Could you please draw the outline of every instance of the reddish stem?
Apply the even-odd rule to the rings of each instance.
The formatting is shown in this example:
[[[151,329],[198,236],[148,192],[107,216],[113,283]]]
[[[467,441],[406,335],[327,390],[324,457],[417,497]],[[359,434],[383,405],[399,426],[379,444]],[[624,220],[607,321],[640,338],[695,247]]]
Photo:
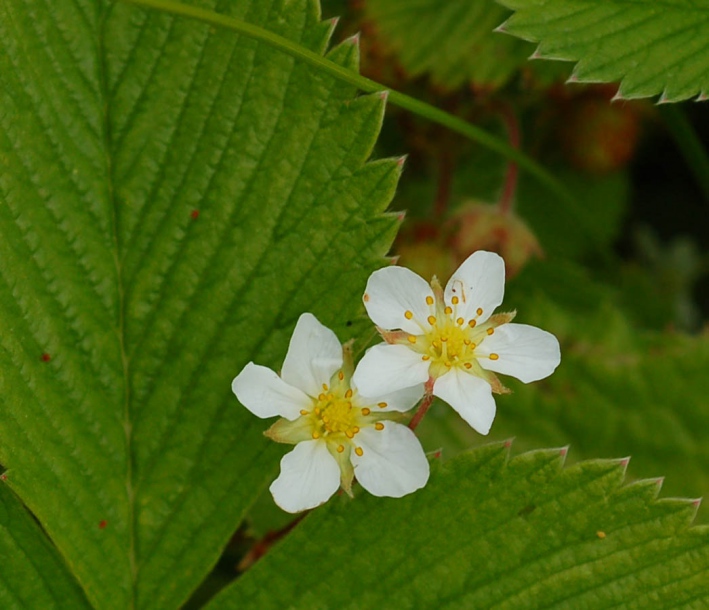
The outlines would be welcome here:
[[[246,571],[250,567],[270,550],[271,546],[286,535],[300,523],[311,510],[305,510],[289,523],[279,530],[269,532],[260,540],[256,542],[242,559],[237,567],[240,572]]]
[[[429,409],[433,401],[433,395],[430,391],[427,383],[426,393],[423,398],[416,412],[410,422],[408,426],[412,431],[415,430]]]
[[[518,166],[516,162],[509,162],[504,184],[499,203],[500,209],[505,214],[509,213],[513,208],[518,178]],[[511,106],[507,104],[503,104],[499,108],[500,115],[507,129],[510,145],[517,150],[520,148],[520,136],[519,123],[515,114]]]

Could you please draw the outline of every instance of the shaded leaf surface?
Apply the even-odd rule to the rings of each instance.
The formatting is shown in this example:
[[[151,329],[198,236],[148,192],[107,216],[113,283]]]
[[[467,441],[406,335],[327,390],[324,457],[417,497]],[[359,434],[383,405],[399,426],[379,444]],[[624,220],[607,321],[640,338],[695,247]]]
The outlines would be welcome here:
[[[578,61],[571,79],[583,82],[621,82],[619,95],[625,98],[639,98],[661,94],[661,101],[678,101],[698,95],[704,99],[709,92],[709,2],[705,0],[614,0],[599,2],[592,0],[501,0],[502,4],[516,11],[504,25],[505,32],[540,44],[535,56],[542,58]]]
[[[355,91],[252,41],[196,23],[101,0],[75,0],[45,5],[11,0],[0,4],[0,461],[8,469],[7,481],[49,534],[95,608],[177,608],[201,580],[276,466],[278,451],[262,437],[263,423],[238,405],[228,387],[233,376],[250,359],[275,366],[281,361],[294,320],[306,309],[341,331],[359,309],[359,296],[368,274],[379,265],[395,231],[395,218],[380,216],[392,195],[401,168],[393,159],[366,164],[381,124],[384,102],[378,95],[353,99]],[[206,2],[323,53],[333,24],[319,22],[315,2]],[[356,70],[359,51],[350,43],[331,52],[334,60]]]
[[[213,601],[209,608],[452,608],[606,608],[619,604],[628,607],[698,607],[709,600],[705,584],[709,566],[709,529],[690,526],[697,505],[687,500],[654,500],[659,488],[657,481],[643,481],[623,488],[624,461],[591,461],[562,469],[564,451],[546,450],[524,454],[509,461],[505,445],[491,445],[463,454],[437,468],[426,488],[401,500],[380,499],[364,494],[353,502],[342,499],[309,515],[288,538]]]

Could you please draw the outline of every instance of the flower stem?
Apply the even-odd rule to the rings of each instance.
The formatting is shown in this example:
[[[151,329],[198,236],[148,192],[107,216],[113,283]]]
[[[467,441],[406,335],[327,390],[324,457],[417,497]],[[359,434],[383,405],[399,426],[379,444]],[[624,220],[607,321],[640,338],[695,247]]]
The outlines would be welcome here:
[[[309,514],[310,510],[306,510],[300,514],[279,530],[267,532],[261,539],[256,542],[238,564],[237,568],[239,572],[243,572],[250,568],[253,564],[266,554],[275,543],[289,533]]]
[[[410,422],[408,426],[412,431],[418,426],[429,409],[433,401],[434,396],[428,389],[422,400],[416,412]]]

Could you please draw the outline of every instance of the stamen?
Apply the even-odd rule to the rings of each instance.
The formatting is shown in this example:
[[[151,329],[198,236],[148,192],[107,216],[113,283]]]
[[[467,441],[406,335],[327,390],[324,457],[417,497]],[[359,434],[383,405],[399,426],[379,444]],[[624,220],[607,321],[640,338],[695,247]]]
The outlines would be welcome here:
[[[416,336],[412,335],[409,335],[408,337],[408,341],[413,344],[415,344],[417,340]]]
[[[466,369],[470,369],[472,368],[472,364],[470,362],[467,362],[463,364]]]
[[[489,359],[494,361],[499,359],[499,355],[495,353],[491,353],[489,356]]]
[[[345,447],[343,445],[339,445],[337,448],[337,452],[340,453],[344,452]]]
[[[434,304],[434,300],[433,297],[429,296],[427,296],[426,299],[426,304],[430,306]]]
[[[345,433],[347,437],[351,439],[354,438],[354,433],[352,431],[348,430]]]
[[[365,407],[366,408],[362,408],[361,412],[363,416],[368,416],[371,412],[371,410],[369,408]]]
[[[339,373],[338,371],[338,378],[340,381],[344,380],[344,374],[341,370]]]
[[[464,338],[464,344],[467,346],[471,345],[471,340],[466,338],[465,340]]]
[[[445,361],[444,364],[446,367],[450,368],[451,366],[451,362],[449,361]]]
[[[321,435],[319,431],[314,431],[312,434],[312,438],[316,440],[319,438],[320,438]]]
[[[322,389],[325,391],[329,391],[327,390],[329,389],[327,384],[323,383],[322,385]]]
[[[456,322],[457,324],[462,326],[464,323],[464,318],[460,317],[456,320]]]
[[[363,301],[366,302],[368,302],[370,299],[369,295],[366,292],[363,297]]]
[[[480,316],[483,314],[483,310],[482,308],[478,308],[476,311],[477,315]]]
[[[404,315],[406,319],[410,320],[413,318],[413,314],[411,311],[407,310],[406,310],[404,314]]]
[[[379,431],[383,430],[384,428],[384,424],[380,422],[379,422],[375,424],[375,429]]]
[[[355,453],[359,456],[361,457],[363,454],[363,449],[360,447],[356,447],[355,449]]]
[[[487,330],[487,334],[490,335],[492,335],[494,332],[494,328],[488,328]]]
[[[345,398],[348,399],[352,397],[353,393],[354,392],[350,389],[348,389],[345,394]]]
[[[459,302],[459,298],[457,296],[453,296],[451,300],[451,301],[453,305],[457,305]]]
[[[427,361],[430,359],[430,356],[426,355],[423,355],[422,358],[422,360]]]
[[[468,323],[471,328],[474,328],[476,325],[476,320],[472,319],[468,322]]]
[[[444,342],[444,343],[448,341],[448,337],[446,336],[442,336],[440,340],[442,341],[440,342]],[[434,343],[435,345],[435,342]]]
[[[320,393],[318,397],[318,400],[322,402],[323,401],[325,401],[326,397],[324,393]]]
[[[314,411],[315,411],[315,414],[319,416],[321,413],[321,409],[317,407],[316,407]]]
[[[451,315],[453,311],[451,307],[447,306],[446,306],[444,310],[445,314],[450,315]]]
[[[308,415],[309,413],[308,411],[303,409],[304,410],[300,410],[300,414],[303,416]]]
[[[386,408],[388,405],[388,403],[384,402],[379,402],[378,405],[379,408]]]
[[[436,317],[432,315],[428,317],[427,320],[430,325],[435,325],[436,323]]]
[[[354,426],[352,430],[356,435],[360,430],[361,429],[357,426]]]
[[[330,422],[330,418],[326,415],[323,415],[322,417],[322,421],[327,424],[328,423]]]

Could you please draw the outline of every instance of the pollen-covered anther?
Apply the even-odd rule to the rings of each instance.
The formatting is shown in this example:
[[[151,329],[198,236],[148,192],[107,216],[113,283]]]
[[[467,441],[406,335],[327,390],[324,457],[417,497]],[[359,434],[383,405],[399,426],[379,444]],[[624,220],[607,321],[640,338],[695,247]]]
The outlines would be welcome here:
[[[430,356],[428,355],[423,355],[422,358],[423,361],[427,361],[430,360]]]
[[[329,388],[329,386],[327,384],[323,383],[322,386],[323,391],[327,392]]]
[[[363,297],[363,301],[366,302],[368,302],[370,299],[369,295],[366,292]]]
[[[338,374],[338,378],[340,381],[344,380],[344,373],[341,371],[339,371]]]
[[[478,308],[476,311],[477,315],[480,316],[483,314],[483,310],[482,308]]]
[[[433,326],[434,325],[436,324],[436,317],[432,315],[429,315],[427,319],[428,323]]]
[[[356,434],[360,431],[360,428],[358,426],[354,426],[352,429],[353,433]]]
[[[463,364],[466,369],[470,369],[472,368],[472,364],[470,362],[467,362]]]
[[[364,453],[362,448],[360,447],[356,447],[355,449],[355,453],[359,456],[361,457],[363,454]]]
[[[308,411],[304,409],[299,411],[302,416],[305,416],[309,414],[309,411]]]
[[[386,408],[388,405],[388,403],[384,402],[379,402],[378,405],[379,408]]]
[[[384,428],[384,424],[380,422],[379,422],[375,424],[375,429],[379,431],[383,430]]]
[[[337,448],[337,452],[340,453],[344,452],[345,449],[344,445],[339,445]]]
[[[450,306],[446,306],[444,310],[445,314],[450,315],[454,312]]]
[[[408,341],[413,344],[414,344],[418,341],[417,340],[416,336],[412,335],[409,335],[408,337]]]
[[[470,328],[474,328],[476,325],[476,320],[472,319],[467,323],[469,324]]]
[[[350,439],[354,438],[354,434],[351,430],[347,430],[345,433],[348,438]]]
[[[404,314],[404,315],[406,319],[410,320],[413,318],[413,314],[410,310],[406,310]]]
[[[371,412],[371,410],[369,408],[365,407],[366,408],[362,408],[361,412],[363,416],[368,416]]]
[[[462,326],[463,325],[465,321],[464,318],[460,317],[456,320],[456,323],[460,326]]]
[[[453,296],[451,300],[451,301],[453,305],[457,305],[459,302],[459,298],[457,296]]]
[[[487,332],[488,335],[493,335],[494,333],[494,328],[488,328],[486,332]]]
[[[494,361],[499,359],[499,355],[495,353],[491,353],[489,356],[489,359]]]
[[[316,440],[321,437],[321,433],[317,430],[312,432],[312,438]]]
[[[426,304],[430,306],[434,304],[434,300],[433,297],[429,296],[427,296],[426,299]]]
[[[350,389],[348,389],[345,394],[345,398],[348,399],[349,399],[352,397],[353,393],[354,392]]]

